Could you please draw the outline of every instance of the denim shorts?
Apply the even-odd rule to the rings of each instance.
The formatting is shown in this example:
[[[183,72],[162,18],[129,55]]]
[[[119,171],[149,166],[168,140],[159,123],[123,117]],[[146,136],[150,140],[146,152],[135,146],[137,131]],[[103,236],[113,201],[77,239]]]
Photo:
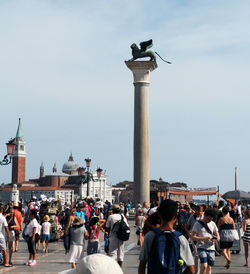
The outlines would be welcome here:
[[[50,235],[48,234],[43,234],[42,237],[42,241],[49,241],[50,239]]]
[[[198,255],[200,259],[201,265],[202,263],[206,263],[210,266],[214,266],[215,258],[215,250],[208,250],[200,248],[198,248],[197,251],[198,251]]]

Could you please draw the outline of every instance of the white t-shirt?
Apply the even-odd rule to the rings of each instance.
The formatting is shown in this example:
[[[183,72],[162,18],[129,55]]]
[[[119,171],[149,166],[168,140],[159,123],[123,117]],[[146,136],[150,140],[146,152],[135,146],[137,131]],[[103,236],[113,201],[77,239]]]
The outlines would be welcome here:
[[[41,227],[42,227],[38,222],[38,225],[36,233],[39,235],[41,235]]]
[[[46,234],[46,235],[50,235],[50,231],[51,223],[49,222],[44,222],[42,225],[43,235]]]
[[[31,237],[33,236],[33,228],[36,227],[36,228],[38,227],[38,223],[36,219],[34,217],[34,219],[30,221],[30,222],[27,226],[26,230],[25,231],[25,235],[29,235],[27,236]]]
[[[206,237],[211,236],[203,226],[198,222],[196,222],[193,227],[192,230],[194,232],[200,237]],[[215,250],[215,247],[213,242],[209,240],[205,241],[197,241],[197,248],[202,248],[208,250]],[[218,229],[216,225],[212,220],[211,222],[207,223],[208,227],[214,236],[217,231],[218,233]]]
[[[5,217],[4,217],[2,213],[0,213],[0,238],[3,239],[5,238],[5,229],[6,225],[8,228],[8,224]]]
[[[115,229],[113,229],[114,224],[119,221],[121,220],[121,214],[117,213],[110,215],[107,220],[106,225],[107,228],[110,228],[110,237],[116,237],[116,233]],[[127,220],[124,216],[124,219],[125,223],[129,226],[127,222]]]

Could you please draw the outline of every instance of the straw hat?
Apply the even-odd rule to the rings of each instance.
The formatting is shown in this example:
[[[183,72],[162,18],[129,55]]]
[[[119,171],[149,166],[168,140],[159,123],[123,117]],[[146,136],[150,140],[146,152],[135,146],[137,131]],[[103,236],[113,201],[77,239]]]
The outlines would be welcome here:
[[[47,222],[50,220],[50,217],[47,215],[45,215],[43,219],[46,223]]]
[[[82,218],[78,216],[76,216],[73,221],[73,224],[71,225],[75,226],[82,225],[84,222]]]

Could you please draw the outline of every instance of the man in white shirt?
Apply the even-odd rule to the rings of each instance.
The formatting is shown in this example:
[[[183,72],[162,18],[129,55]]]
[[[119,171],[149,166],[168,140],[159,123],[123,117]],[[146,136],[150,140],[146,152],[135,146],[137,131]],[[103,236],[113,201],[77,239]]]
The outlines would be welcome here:
[[[122,217],[121,216],[120,211],[121,213],[120,206],[115,204],[114,204],[112,209],[113,213],[113,214],[109,216],[106,223],[106,227],[109,228],[110,234],[110,244],[109,248],[110,256],[115,259],[117,259],[118,264],[122,267],[122,265],[124,258],[124,242],[118,239],[117,237],[116,228],[118,226],[114,226],[115,224],[116,223],[121,220]],[[128,225],[127,221],[125,216],[123,216],[126,223]]]
[[[0,205],[0,250],[3,251],[4,266],[7,267],[8,267],[12,266],[7,263],[8,260],[7,251],[5,237],[5,232],[7,235],[7,239],[9,242],[10,236],[8,226],[8,224],[5,217],[3,215],[3,207],[4,206]]]
[[[211,269],[214,265],[215,259],[215,243],[217,239],[219,242],[219,236],[218,229],[216,225],[212,220],[214,216],[214,214],[213,209],[207,209],[204,214],[204,216],[203,220],[197,221],[194,225],[192,229],[192,233],[191,236],[193,241],[197,241],[197,249],[201,264],[201,274],[207,273],[211,273]]]

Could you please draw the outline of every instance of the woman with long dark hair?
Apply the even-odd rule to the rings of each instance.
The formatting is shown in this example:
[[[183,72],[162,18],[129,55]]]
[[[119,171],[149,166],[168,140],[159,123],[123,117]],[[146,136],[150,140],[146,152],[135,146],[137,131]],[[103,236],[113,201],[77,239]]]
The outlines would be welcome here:
[[[16,218],[14,214],[14,210],[13,207],[10,207],[7,215],[6,216],[6,220],[8,224],[9,232],[10,236],[8,244],[9,248],[9,265],[12,265],[12,257],[14,249],[15,233],[14,229],[18,227],[18,223]]]

